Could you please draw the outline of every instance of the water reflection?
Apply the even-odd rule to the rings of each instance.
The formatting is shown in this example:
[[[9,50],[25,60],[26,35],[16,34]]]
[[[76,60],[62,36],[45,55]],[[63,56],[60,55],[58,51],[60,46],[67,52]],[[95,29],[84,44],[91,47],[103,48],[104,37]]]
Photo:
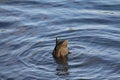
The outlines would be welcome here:
[[[57,64],[56,73],[57,71],[56,75],[60,76],[64,76],[69,75],[68,68],[68,57],[66,56],[67,57],[62,57],[55,59],[55,60]]]

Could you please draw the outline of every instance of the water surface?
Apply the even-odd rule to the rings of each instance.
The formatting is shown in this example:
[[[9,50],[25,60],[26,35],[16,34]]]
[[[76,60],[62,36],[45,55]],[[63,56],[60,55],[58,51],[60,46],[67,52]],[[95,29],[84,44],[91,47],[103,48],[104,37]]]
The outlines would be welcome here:
[[[0,3],[0,61],[0,80],[120,80],[120,0],[19,0],[2,0]],[[56,69],[61,66],[56,64],[51,54],[54,48],[55,44],[55,39],[56,35],[62,39],[66,39],[69,40],[69,48],[72,53],[67,57],[69,57],[67,69],[65,69],[63,75],[58,74],[62,72]]]

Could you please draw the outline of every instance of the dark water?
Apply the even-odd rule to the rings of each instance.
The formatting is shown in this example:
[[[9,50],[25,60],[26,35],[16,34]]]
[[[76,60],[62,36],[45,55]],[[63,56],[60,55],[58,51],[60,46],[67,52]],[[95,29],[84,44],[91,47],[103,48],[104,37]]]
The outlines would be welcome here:
[[[1,0],[0,3],[0,80],[120,80],[120,0]],[[67,69],[63,70],[64,73],[62,75],[58,74],[61,72],[56,68],[60,66],[55,63],[53,58],[51,54],[55,44],[55,37],[58,36],[63,39],[69,39],[69,48],[72,53],[67,57],[69,57]]]

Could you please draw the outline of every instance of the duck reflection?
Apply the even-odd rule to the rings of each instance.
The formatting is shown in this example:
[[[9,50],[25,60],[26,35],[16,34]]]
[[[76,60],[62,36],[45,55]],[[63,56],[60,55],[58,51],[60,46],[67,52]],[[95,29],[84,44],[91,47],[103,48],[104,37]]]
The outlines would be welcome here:
[[[69,75],[68,68],[68,58],[66,57],[62,57],[64,58],[55,59],[56,63],[58,64],[56,69],[57,73],[58,76],[62,76]]]

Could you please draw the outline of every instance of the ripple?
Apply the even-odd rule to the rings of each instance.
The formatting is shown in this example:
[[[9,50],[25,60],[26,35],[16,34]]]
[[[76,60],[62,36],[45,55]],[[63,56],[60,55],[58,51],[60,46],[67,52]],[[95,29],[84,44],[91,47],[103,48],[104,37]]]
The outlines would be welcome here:
[[[62,1],[54,0],[48,0],[50,1],[45,0],[37,1],[39,0],[21,1],[10,1],[2,1],[0,4],[0,54],[0,79],[5,80],[44,80],[50,80],[48,79],[57,80],[85,80],[119,80],[120,78],[119,73],[120,75],[120,60],[119,56],[120,48],[119,50],[120,44],[120,30],[119,24],[120,17],[119,5],[119,0],[113,1],[115,0],[107,1],[95,1],[89,0],[91,1],[81,0],[72,1],[60,0]],[[68,44],[69,49],[72,53],[68,57],[68,67],[66,72],[64,72],[68,74],[63,75],[59,74],[59,67],[62,68],[54,62],[52,55],[52,51],[55,45],[55,37],[59,37],[61,39],[65,39],[69,40],[69,46]]]
[[[0,28],[2,28],[8,27],[14,24],[12,23],[14,22],[0,22],[1,26],[0,24]],[[1,29],[3,30],[5,29]]]
[[[117,7],[120,7],[119,3],[118,5],[105,5],[101,4],[103,5],[97,5],[96,4],[95,9],[107,10],[118,11],[119,11],[119,8]]]
[[[92,23],[103,24],[110,24],[108,23],[112,24],[110,23],[115,24],[116,24],[116,20],[115,22],[110,20],[104,19],[93,18],[90,18],[86,19],[73,19],[69,20],[71,19],[67,20],[57,21],[51,22],[55,24],[53,25],[59,25],[66,24],[79,23],[77,22],[81,23],[85,23],[90,24],[90,23],[94,24]]]
[[[0,29],[0,33],[10,33],[16,31],[13,29]]]

